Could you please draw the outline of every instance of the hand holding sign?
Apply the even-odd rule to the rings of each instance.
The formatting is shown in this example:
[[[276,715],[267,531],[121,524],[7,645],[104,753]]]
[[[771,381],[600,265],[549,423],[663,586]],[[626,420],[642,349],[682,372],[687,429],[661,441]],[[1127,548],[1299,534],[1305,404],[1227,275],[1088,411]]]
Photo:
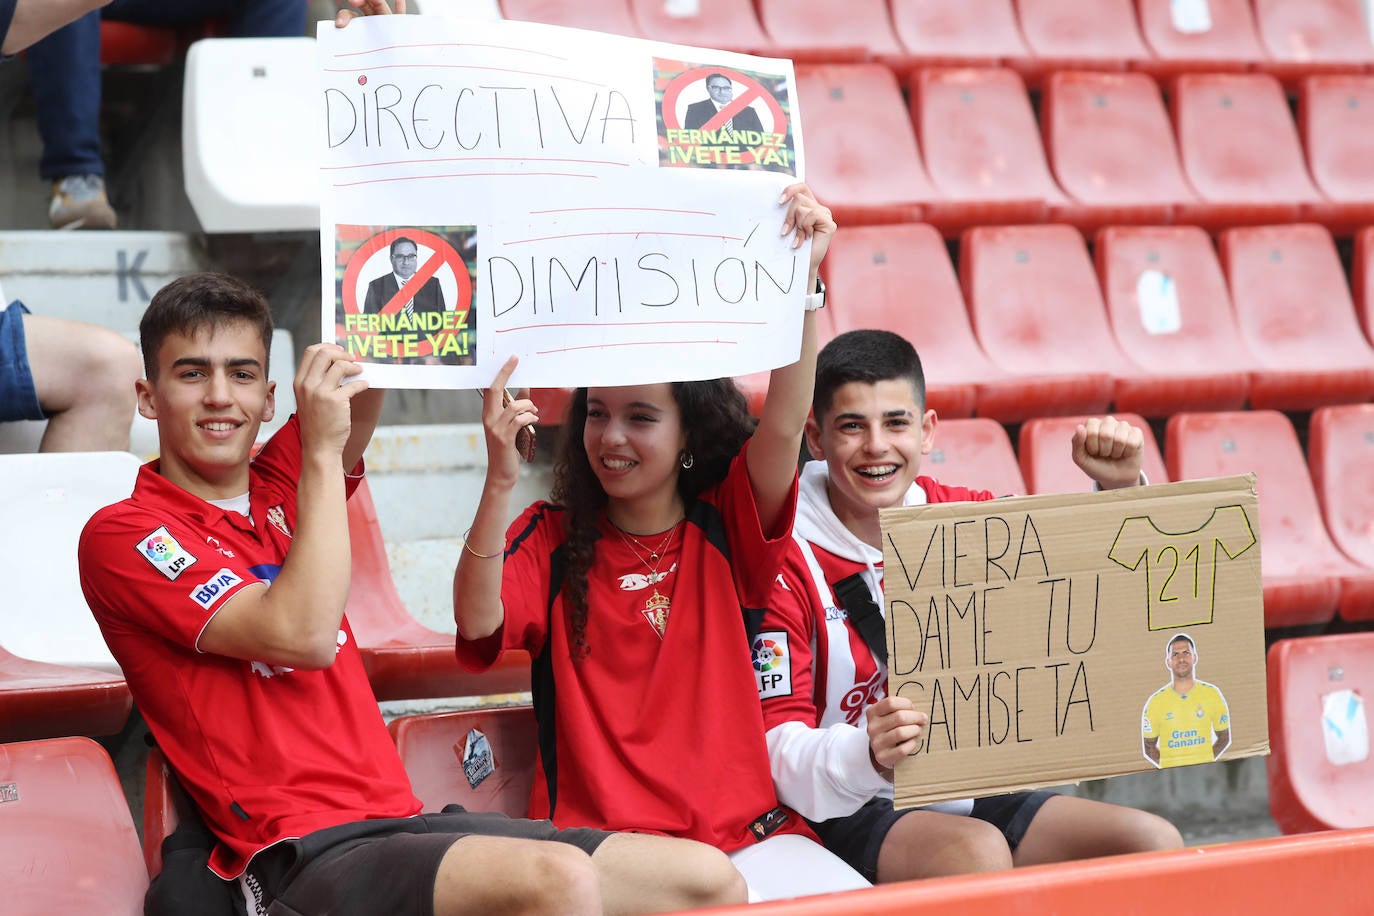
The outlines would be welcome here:
[[[349,4],[353,9],[340,9],[336,15],[335,22],[336,27],[343,28],[354,18],[361,16],[391,14],[392,10],[386,0],[349,0]],[[396,13],[403,15],[406,11],[406,0],[396,0]]]
[[[317,450],[326,451],[336,457],[343,452],[351,431],[350,399],[369,388],[366,380],[354,378],[362,369],[347,352],[335,344],[319,343],[306,348],[294,381],[294,390],[301,429],[303,452],[308,455]]]
[[[512,487],[518,475],[519,457],[532,458],[533,428],[538,419],[538,411],[525,390],[518,391],[518,397],[511,399],[505,397],[505,387],[519,362],[518,357],[510,356],[497,373],[490,388],[485,390],[482,416],[488,451],[488,481]]]
[[[792,247],[797,249],[809,238],[812,242],[810,273],[814,276],[837,227],[829,208],[820,204],[806,183],[796,183],[785,188],[779,198],[779,204],[788,204],[788,209],[780,233],[783,237],[795,232]]]
[[[878,771],[891,771],[898,762],[916,751],[917,742],[929,721],[927,713],[917,711],[912,701],[904,697],[888,696],[869,706],[865,711],[870,747],[870,759]]]

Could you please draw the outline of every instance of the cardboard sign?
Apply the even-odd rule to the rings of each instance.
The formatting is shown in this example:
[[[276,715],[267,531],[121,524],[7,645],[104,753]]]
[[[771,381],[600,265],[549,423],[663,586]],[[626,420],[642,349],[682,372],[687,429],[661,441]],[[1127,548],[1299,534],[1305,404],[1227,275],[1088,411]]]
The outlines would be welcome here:
[[[885,604],[889,653],[889,693],[910,698],[931,720],[916,752],[896,769],[895,799],[898,807],[1054,785],[1170,766],[1210,762],[1219,744],[1223,760],[1268,753],[1259,529],[1254,475],[1081,494],[1037,496],[882,510]]]
[[[779,235],[786,209],[777,203],[782,188],[804,177],[801,130],[792,63],[519,21],[457,21],[420,15],[362,18],[342,30],[323,22],[317,36],[324,121],[321,210],[322,336],[354,353],[370,383],[385,387],[484,387],[511,353],[521,357],[512,387],[631,384],[740,375],[790,363],[798,355],[810,244],[794,249]]]

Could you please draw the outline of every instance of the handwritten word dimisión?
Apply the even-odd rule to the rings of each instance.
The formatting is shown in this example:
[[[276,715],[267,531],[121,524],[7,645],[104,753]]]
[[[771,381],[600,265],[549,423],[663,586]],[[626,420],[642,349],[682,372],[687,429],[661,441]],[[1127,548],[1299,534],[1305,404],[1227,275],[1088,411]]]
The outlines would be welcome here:
[[[692,257],[672,257],[666,252],[650,252],[633,259],[591,257],[574,260],[547,256],[516,260],[501,256],[489,257],[486,272],[490,283],[493,314],[497,318],[520,308],[527,315],[552,314],[561,309],[584,318],[623,313],[629,307],[647,308],[737,306],[749,299],[757,303],[763,295],[790,293],[798,281],[799,261],[795,256],[775,263],[731,257],[716,260]]]

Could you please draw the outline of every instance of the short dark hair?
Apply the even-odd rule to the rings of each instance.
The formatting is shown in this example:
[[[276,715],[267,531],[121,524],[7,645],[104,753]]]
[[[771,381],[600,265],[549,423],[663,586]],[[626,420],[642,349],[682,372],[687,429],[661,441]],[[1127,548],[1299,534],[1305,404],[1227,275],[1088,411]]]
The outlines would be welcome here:
[[[404,236],[399,236],[390,243],[389,254],[390,258],[395,256],[395,248],[402,243],[408,243],[415,247],[418,253],[418,244],[409,238]]]
[[[818,354],[816,379],[813,397],[813,412],[818,421],[831,407],[835,393],[840,387],[851,382],[873,383],[890,380],[907,380],[913,386],[918,406],[924,410],[926,392],[924,375],[919,356],[912,344],[900,335],[885,330],[861,329],[842,333],[825,345]]]
[[[733,81],[730,77],[723,73],[717,72],[713,72],[706,77],[704,81],[708,88],[710,80],[715,79],[724,79],[731,85],[733,85]]]
[[[1166,656],[1171,652],[1172,646],[1179,641],[1186,641],[1189,645],[1191,650],[1196,654],[1196,646],[1194,640],[1188,635],[1184,633],[1180,633],[1172,638],[1167,645],[1166,650]]]
[[[270,354],[273,326],[270,308],[264,296],[245,282],[223,273],[203,272],[183,276],[163,286],[153,297],[140,322],[139,331],[146,378],[155,382],[160,348],[167,336],[173,333],[193,334],[204,328],[215,329],[233,323],[243,322],[253,327],[260,335],[265,353]]]

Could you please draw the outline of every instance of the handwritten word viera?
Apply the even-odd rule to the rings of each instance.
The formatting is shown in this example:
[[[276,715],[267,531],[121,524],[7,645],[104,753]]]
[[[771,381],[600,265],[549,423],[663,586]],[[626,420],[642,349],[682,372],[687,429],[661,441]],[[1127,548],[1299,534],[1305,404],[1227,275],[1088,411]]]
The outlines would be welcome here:
[[[997,516],[935,524],[919,557],[902,555],[891,535],[887,539],[899,562],[887,570],[891,692],[911,699],[931,720],[914,755],[1060,737],[1074,730],[1094,730],[1087,656],[1097,639],[1100,589],[1098,574],[1054,575],[1031,515],[1010,519]],[[1027,705],[1036,696],[1049,709]]]

